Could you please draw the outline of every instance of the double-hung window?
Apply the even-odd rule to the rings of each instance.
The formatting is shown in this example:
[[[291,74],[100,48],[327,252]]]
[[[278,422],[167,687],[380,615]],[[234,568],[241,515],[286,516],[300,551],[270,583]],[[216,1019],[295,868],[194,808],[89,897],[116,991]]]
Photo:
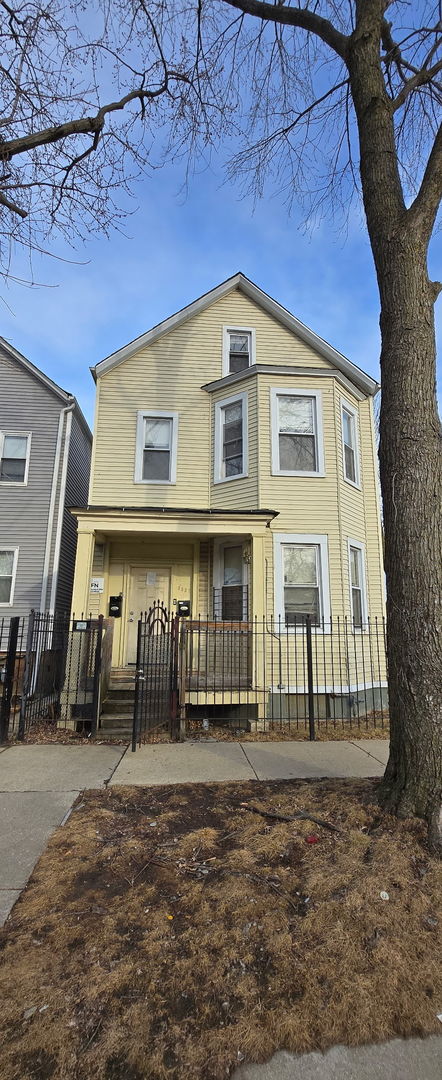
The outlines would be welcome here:
[[[223,375],[225,376],[242,372],[252,365],[255,361],[254,357],[255,347],[255,333],[252,328],[232,327],[225,327],[223,333]]]
[[[272,474],[277,475],[301,475],[312,476],[323,475],[324,471],[322,437],[321,401],[320,392],[271,389],[272,430]]]
[[[0,605],[12,605],[18,555],[18,548],[14,549],[4,549],[0,550]]]
[[[247,394],[243,393],[233,397],[217,402],[215,406],[215,447],[214,482],[218,483],[241,478],[247,476]]]
[[[363,545],[358,542],[353,540],[348,540],[348,547],[351,615],[353,624],[357,628],[362,628],[367,620],[367,609],[365,580],[364,549]]]
[[[6,432],[0,434],[0,482],[4,483],[19,484],[27,484],[27,479],[29,462],[30,436],[29,434]]]
[[[141,483],[164,484],[172,484],[176,482],[177,453],[178,423],[178,414],[159,411],[139,411],[137,425],[137,442],[136,455],[135,482]]]
[[[330,612],[328,578],[328,560],[327,539],[326,535],[276,534],[275,541],[275,613],[278,621],[287,626],[296,626],[304,623],[308,615],[312,624],[318,626],[330,622]]]
[[[356,486],[360,486],[360,477],[358,448],[357,425],[357,411],[346,402],[342,401],[342,409],[341,413],[342,419],[343,466],[345,480]]]

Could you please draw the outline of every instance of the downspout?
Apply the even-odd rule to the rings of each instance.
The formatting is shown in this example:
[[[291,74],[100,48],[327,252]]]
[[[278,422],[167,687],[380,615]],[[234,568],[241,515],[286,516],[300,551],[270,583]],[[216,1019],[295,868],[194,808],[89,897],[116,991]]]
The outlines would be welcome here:
[[[49,609],[52,614],[54,611],[58,578],[64,511],[64,507],[68,464],[72,423],[72,414],[75,407],[75,399],[62,411],[66,418],[66,427],[60,487],[57,524],[52,571],[52,582]]]
[[[73,403],[60,411],[55,454],[48,517],[45,549],[40,604],[40,611],[45,611],[49,574],[49,569],[53,535],[53,527],[59,470],[61,451],[64,420],[66,413],[73,408]]]

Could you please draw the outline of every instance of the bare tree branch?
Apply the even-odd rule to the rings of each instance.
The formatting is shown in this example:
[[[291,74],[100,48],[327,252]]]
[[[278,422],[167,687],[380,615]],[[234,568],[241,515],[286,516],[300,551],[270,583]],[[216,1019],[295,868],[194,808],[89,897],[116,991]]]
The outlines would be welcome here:
[[[281,3],[275,4],[268,3],[263,0],[224,0],[231,6],[243,12],[261,19],[267,21],[303,29],[314,34],[330,47],[335,53],[345,60],[348,46],[348,38],[337,30],[330,21],[323,18],[307,8],[288,7]]]
[[[429,157],[418,193],[408,211],[409,218],[413,220],[413,226],[419,230],[421,235],[428,241],[431,234],[442,197],[442,124],[440,126]]]

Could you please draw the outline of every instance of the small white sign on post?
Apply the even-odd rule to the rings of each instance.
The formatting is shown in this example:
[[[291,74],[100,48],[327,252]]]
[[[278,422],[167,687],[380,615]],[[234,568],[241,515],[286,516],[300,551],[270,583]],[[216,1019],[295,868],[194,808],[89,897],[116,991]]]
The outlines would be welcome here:
[[[92,577],[90,584],[90,592],[96,594],[103,593],[104,589],[104,577]]]

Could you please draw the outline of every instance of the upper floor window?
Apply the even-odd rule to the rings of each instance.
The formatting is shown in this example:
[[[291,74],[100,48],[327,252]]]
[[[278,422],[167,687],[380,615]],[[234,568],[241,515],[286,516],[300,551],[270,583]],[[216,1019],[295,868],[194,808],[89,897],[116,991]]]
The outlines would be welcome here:
[[[286,390],[273,388],[271,392],[272,424],[272,474],[316,476],[324,474],[322,435],[321,400],[320,391]]]
[[[247,369],[251,365],[255,363],[255,332],[252,328],[230,327],[225,327],[223,334],[223,375],[235,374]]]
[[[275,580],[276,618],[287,626],[294,626],[304,623],[308,615],[313,625],[321,626],[324,621],[328,623],[330,618],[330,609],[328,585],[328,556],[327,537],[323,535],[291,534],[277,534],[275,538]]]
[[[0,550],[0,605],[6,605],[10,606],[12,603],[14,590],[16,571],[18,556],[18,548],[13,549],[6,549]]]
[[[215,410],[214,483],[241,478],[247,475],[247,394],[243,393],[236,396],[216,403]]]
[[[351,610],[352,620],[355,627],[362,628],[363,624],[367,621],[367,608],[365,583],[364,548],[362,544],[353,540],[349,540],[348,544]]]
[[[147,412],[139,411],[137,423],[137,442],[136,453],[135,482],[142,483],[149,483],[172,484],[176,482],[177,448],[178,430],[178,414],[159,411],[153,411]]]
[[[4,483],[19,484],[26,484],[28,475],[30,444],[31,438],[30,434],[24,434],[10,432],[0,433],[0,481]]]
[[[345,480],[357,486],[360,486],[360,477],[358,448],[357,425],[357,410],[342,400],[342,431],[343,453],[343,467]]]

